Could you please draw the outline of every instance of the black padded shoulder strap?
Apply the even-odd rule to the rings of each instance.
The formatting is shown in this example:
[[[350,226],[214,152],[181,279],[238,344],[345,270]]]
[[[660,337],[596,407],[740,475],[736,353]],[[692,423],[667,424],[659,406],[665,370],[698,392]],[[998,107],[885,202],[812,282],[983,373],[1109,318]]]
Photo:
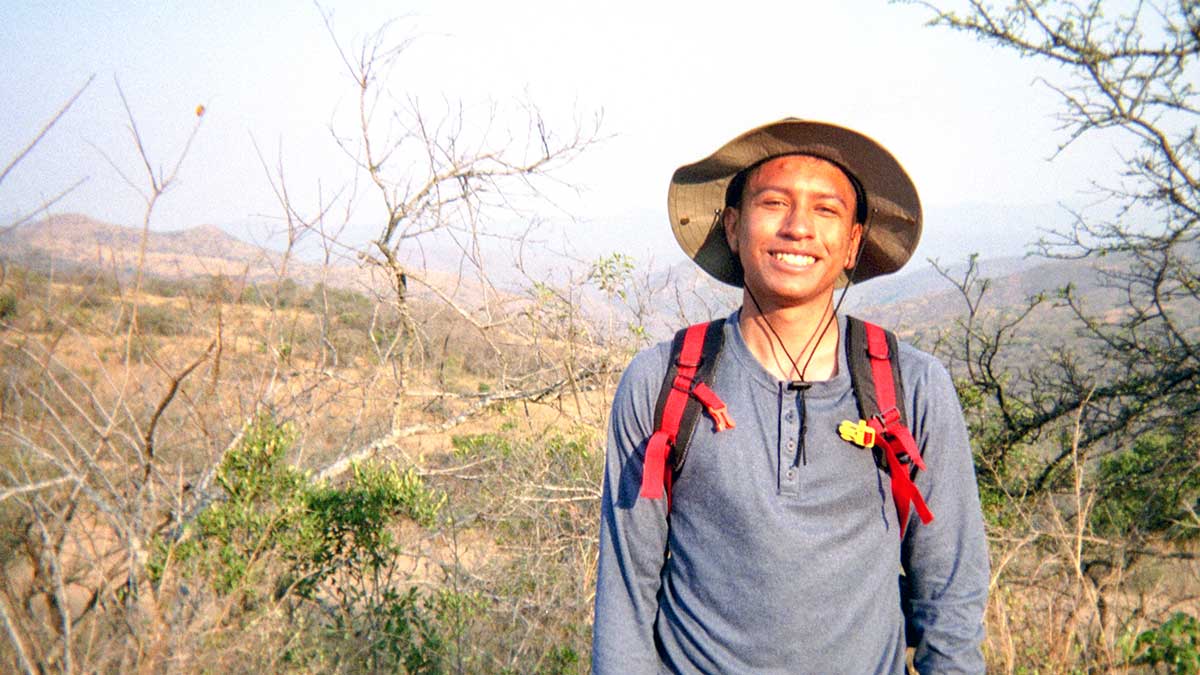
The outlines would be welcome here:
[[[876,391],[868,349],[865,321],[852,316],[847,316],[847,332],[846,341],[847,355],[852,385],[862,419],[867,420],[880,413],[876,395]],[[905,398],[900,370],[898,341],[894,333],[885,329],[892,375],[901,425],[908,426],[904,404]]]
[[[694,379],[696,383],[704,382],[712,387],[714,373],[723,347],[725,318],[709,322],[705,331],[701,358]],[[678,475],[684,464],[691,438],[697,423],[703,412],[703,405],[693,397],[689,397],[668,461],[674,475]],[[680,357],[687,328],[678,331],[673,339],[669,363],[660,390],[655,410],[654,430],[662,430],[663,414],[668,395],[678,374]]]

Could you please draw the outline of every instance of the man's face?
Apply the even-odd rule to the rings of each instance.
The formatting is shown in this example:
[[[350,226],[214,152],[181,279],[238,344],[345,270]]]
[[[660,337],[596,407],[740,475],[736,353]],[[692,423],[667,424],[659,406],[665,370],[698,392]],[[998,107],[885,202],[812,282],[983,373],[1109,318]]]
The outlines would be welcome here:
[[[862,231],[861,225],[854,223],[856,201],[854,188],[842,170],[828,161],[810,156],[791,155],[772,159],[758,167],[748,179],[739,207],[726,209],[723,220],[727,241],[743,265],[745,286],[763,306],[763,310],[827,303],[842,271],[853,268]]]

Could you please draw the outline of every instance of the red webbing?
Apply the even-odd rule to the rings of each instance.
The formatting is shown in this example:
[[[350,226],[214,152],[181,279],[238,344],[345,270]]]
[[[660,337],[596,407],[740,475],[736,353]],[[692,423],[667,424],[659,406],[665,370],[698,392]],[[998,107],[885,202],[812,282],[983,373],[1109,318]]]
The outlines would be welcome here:
[[[873,379],[875,384],[877,405],[882,414],[897,406],[892,370],[886,334],[882,328],[869,322],[863,322],[865,327]]]
[[[643,466],[643,475],[640,496],[651,499],[657,499],[663,497],[664,472],[670,448],[669,437],[665,431],[657,431],[651,437],[646,447]]]
[[[925,466],[916,443],[907,427],[900,423],[894,384],[892,366],[885,332],[879,326],[863,321],[866,333],[872,373],[880,416],[869,420],[868,424],[876,430],[876,445],[883,448],[888,463],[893,495],[899,521],[900,537],[904,536],[910,512],[910,505],[915,506],[922,523],[927,524],[933,520],[933,515],[927,506],[919,490],[909,475],[907,468],[899,459],[900,454],[907,455],[918,468],[923,470]]]
[[[707,324],[699,324],[687,328],[677,363],[677,375],[664,405],[661,427],[651,437],[646,447],[640,496],[649,499],[657,499],[663,497],[664,477],[670,450],[675,442],[689,397],[689,390],[700,362]]]

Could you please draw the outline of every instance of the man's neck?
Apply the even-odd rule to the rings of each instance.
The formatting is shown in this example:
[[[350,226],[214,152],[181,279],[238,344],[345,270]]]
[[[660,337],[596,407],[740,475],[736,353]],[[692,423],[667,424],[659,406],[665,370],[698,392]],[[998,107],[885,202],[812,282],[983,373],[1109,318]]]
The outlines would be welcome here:
[[[744,297],[740,315],[739,326],[748,348],[763,367],[780,380],[813,382],[831,379],[837,372],[837,349],[839,342],[839,325],[833,314],[832,293],[818,303],[786,307],[762,306],[761,311],[747,292]]]

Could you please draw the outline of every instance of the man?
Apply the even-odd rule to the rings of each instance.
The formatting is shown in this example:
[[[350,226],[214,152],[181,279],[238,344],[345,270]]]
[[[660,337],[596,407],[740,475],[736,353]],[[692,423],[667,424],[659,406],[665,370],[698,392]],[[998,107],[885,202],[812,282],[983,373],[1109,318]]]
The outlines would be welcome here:
[[[835,287],[900,269],[918,244],[922,214],[915,187],[898,162],[872,139],[838,126],[788,119],[745,132],[704,160],[675,171],[668,196],[672,226],[683,249],[711,276],[744,289],[742,306],[726,320],[723,348],[709,382],[737,425],[719,432],[703,419],[696,426],[669,500],[640,497],[646,446],[654,430],[654,409],[670,354],[669,342],[636,355],[623,377],[613,402],[604,479],[592,670],[597,673],[903,673],[907,644],[915,647],[914,664],[920,672],[982,672],[982,618],[989,578],[987,551],[969,443],[955,391],[946,370],[930,356],[901,343],[899,361],[906,418],[926,466],[914,480],[935,518],[926,524],[913,517],[901,527],[887,474],[877,466],[871,452],[841,439],[838,423],[859,418],[845,353],[846,319],[835,312]]]

